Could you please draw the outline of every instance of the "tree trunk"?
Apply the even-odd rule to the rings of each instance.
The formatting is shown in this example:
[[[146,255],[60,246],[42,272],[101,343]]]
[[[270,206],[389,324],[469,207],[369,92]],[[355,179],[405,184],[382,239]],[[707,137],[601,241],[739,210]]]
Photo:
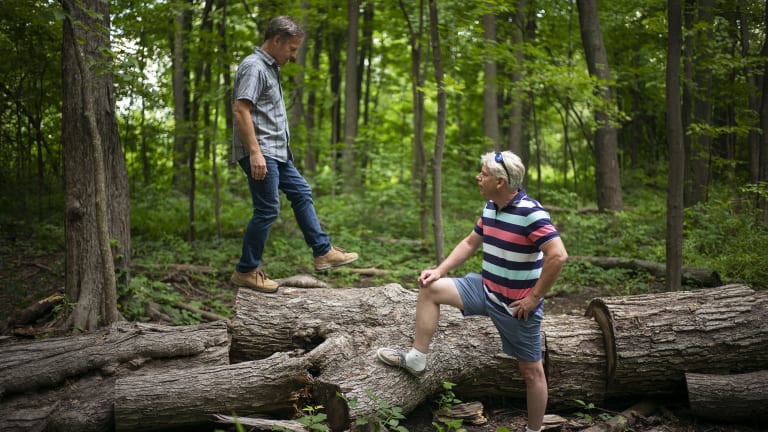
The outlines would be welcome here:
[[[719,375],[692,373],[685,373],[688,393],[689,405],[694,414],[701,417],[730,422],[755,422],[768,419],[768,369],[756,372],[730,375]]]
[[[623,207],[623,202],[618,155],[618,137],[614,119],[605,110],[595,110],[596,127],[594,151],[598,206],[601,210],[609,210],[620,211]],[[590,74],[598,79],[597,91],[607,106],[615,106],[613,92],[610,86],[611,76],[606,51],[601,32],[597,4],[597,0],[577,0],[582,40]]]
[[[345,80],[344,111],[344,140],[342,170],[344,178],[344,188],[346,192],[354,191],[359,183],[358,179],[356,157],[356,142],[358,127],[359,101],[357,64],[358,50],[359,14],[360,0],[348,0],[348,19],[347,38]]]
[[[639,394],[654,395],[684,394],[684,373],[689,372],[722,373],[762,370],[768,362],[768,327],[763,323],[768,310],[768,293],[755,291],[741,285],[728,285],[713,289],[595,299],[588,305],[587,316],[594,317],[604,333],[607,361],[608,397],[619,397]]]
[[[442,58],[439,34],[438,8],[435,0],[429,0],[430,32],[430,38],[433,56],[433,62],[435,70],[435,80],[437,87],[437,111],[435,144],[431,162],[432,168],[432,216],[433,232],[435,244],[435,262],[439,264],[444,258],[444,233],[442,217],[442,162],[446,136],[446,115],[447,97],[443,79],[444,75],[442,64]]]
[[[711,172],[712,144],[713,138],[707,130],[712,124],[712,104],[711,100],[712,72],[711,68],[707,66],[711,63],[710,59],[709,48],[714,41],[712,28],[714,27],[714,9],[713,0],[698,0],[696,8],[697,15],[693,26],[694,30],[693,42],[694,57],[693,88],[691,92],[692,104],[692,126],[696,126],[691,133],[689,154],[687,154],[686,189],[685,206],[690,207],[698,203],[707,201]]]
[[[526,15],[528,7],[528,0],[517,0],[514,18],[510,31],[512,35],[512,49],[514,49],[514,56],[515,64],[511,65],[510,82],[512,88],[509,103],[510,107],[509,120],[508,146],[511,151],[520,157],[525,167],[529,167],[529,174],[526,178],[526,184],[530,174],[530,147],[525,137],[525,126],[524,121],[527,101],[524,91],[519,88],[523,79],[522,69],[525,59],[524,49],[523,45],[526,25]]]
[[[483,95],[483,111],[484,131],[485,135],[491,142],[493,149],[500,150],[501,143],[499,125],[498,104],[497,63],[495,58],[496,36],[496,16],[491,13],[487,13],[482,16],[483,34],[484,42],[487,46],[483,53],[487,56],[483,63],[484,80]]]
[[[762,132],[758,157],[758,184],[759,190],[757,196],[757,206],[762,212],[762,219],[764,223],[768,224],[768,60],[766,60],[763,71],[762,86],[762,94],[760,106],[760,125]],[[768,37],[766,37],[763,48],[761,51],[762,55],[768,55]],[[768,7],[766,7],[764,25],[764,31],[768,31]]]
[[[666,270],[665,274],[667,291],[677,291],[681,288],[682,268],[682,244],[683,224],[685,155],[680,93],[680,61],[682,45],[682,10],[679,0],[669,0],[668,39],[666,77],[667,135],[669,162],[667,208],[666,263]]]
[[[427,201],[427,168],[426,151],[424,143],[424,93],[425,75],[422,71],[421,57],[424,26],[424,0],[419,0],[417,16],[418,26],[415,30],[405,6],[403,0],[399,0],[398,3],[407,25],[411,55],[411,88],[413,104],[413,149],[414,155],[412,175],[414,191],[416,191],[419,214],[420,238],[427,239],[428,210]]]
[[[63,5],[70,17],[67,22],[76,22],[81,25],[65,25],[62,49],[62,77],[64,96],[62,110],[62,140],[65,175],[65,220],[66,266],[65,289],[68,299],[75,307],[67,322],[69,326],[83,330],[93,330],[115,319],[116,313],[114,290],[115,266],[120,267],[126,284],[129,276],[128,267],[130,261],[129,200],[127,175],[124,158],[117,133],[111,75],[107,73],[93,75],[78,66],[78,50],[81,49],[86,63],[95,62],[98,68],[110,68],[102,54],[109,44],[109,10],[108,3],[97,1],[83,2],[82,8],[66,0]],[[114,255],[120,258],[114,263],[109,245],[103,246],[105,236],[115,241]],[[99,183],[110,192],[108,200],[97,196]],[[103,168],[103,180],[99,182],[94,178],[100,158]],[[84,82],[92,75],[92,97],[87,97]],[[97,154],[93,146],[95,138],[101,143],[102,151]],[[90,120],[86,115],[88,102],[93,103]],[[98,219],[100,205],[101,219],[107,226],[100,226]],[[95,20],[91,11],[102,17],[101,21]]]

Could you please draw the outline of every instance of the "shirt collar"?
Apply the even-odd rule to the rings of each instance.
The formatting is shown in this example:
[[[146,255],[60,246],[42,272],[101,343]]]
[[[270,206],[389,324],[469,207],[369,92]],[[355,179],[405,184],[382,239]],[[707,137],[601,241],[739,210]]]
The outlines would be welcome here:
[[[264,51],[263,51],[261,47],[257,47],[254,49],[254,53],[260,57],[265,63],[271,66],[276,68],[278,67],[276,59]]]

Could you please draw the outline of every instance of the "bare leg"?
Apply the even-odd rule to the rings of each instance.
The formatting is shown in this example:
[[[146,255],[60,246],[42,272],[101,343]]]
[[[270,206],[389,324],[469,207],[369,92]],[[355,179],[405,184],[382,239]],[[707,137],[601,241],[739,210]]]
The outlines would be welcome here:
[[[437,328],[440,315],[440,304],[446,304],[463,310],[463,303],[454,282],[451,278],[442,278],[429,285],[420,288],[418,296],[416,308],[414,348],[423,353],[428,353],[430,343]]]
[[[542,425],[547,403],[548,395],[547,381],[544,372],[542,361],[540,360],[536,362],[529,362],[519,361],[519,368],[526,383],[526,388],[528,415],[528,427],[533,430],[539,430]]]

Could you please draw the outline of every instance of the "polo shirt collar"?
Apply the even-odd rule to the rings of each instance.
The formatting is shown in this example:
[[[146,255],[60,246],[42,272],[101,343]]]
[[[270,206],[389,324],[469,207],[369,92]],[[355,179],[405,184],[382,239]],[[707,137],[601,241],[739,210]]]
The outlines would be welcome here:
[[[518,191],[514,197],[507,203],[502,207],[499,209],[504,209],[504,208],[517,206],[521,201],[527,198],[527,195],[523,188],[519,189],[518,190]],[[494,204],[498,209],[498,204],[494,202]]]

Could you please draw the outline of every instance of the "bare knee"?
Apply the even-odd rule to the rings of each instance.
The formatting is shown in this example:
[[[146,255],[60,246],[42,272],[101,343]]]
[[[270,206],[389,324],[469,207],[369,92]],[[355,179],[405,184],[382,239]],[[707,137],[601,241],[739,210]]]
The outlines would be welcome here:
[[[543,365],[541,361],[533,362],[528,362],[520,361],[518,364],[521,375],[527,384],[546,382],[546,377],[544,372]]]
[[[435,304],[447,304],[462,309],[463,307],[462,301],[455,284],[451,278],[442,278],[428,285],[419,287],[418,300],[420,302],[427,302]]]

